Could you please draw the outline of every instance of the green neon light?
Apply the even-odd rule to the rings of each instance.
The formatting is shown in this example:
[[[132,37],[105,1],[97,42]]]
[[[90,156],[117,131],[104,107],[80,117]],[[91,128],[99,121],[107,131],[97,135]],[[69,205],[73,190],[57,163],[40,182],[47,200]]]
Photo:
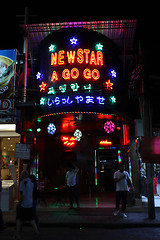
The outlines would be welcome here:
[[[41,132],[41,128],[37,128],[37,132]]]
[[[98,207],[98,197],[96,197],[96,207]]]
[[[49,47],[49,52],[54,52],[56,49],[56,45],[51,44]]]
[[[30,132],[34,131],[31,129],[26,129],[26,131]]]
[[[79,83],[73,83],[71,84],[70,85],[70,86],[73,91],[73,92],[77,92],[79,90],[77,89],[81,87],[77,84]]]
[[[37,122],[41,123],[39,122],[41,122],[41,118],[37,118]]]
[[[115,96],[110,96],[110,98],[109,99],[112,104],[116,103],[116,99]]]
[[[101,51],[103,50],[103,45],[101,43],[97,43],[99,44],[96,44],[96,50]]]
[[[56,92],[54,88],[55,87],[51,87],[49,88],[48,89],[48,94],[56,94]]]

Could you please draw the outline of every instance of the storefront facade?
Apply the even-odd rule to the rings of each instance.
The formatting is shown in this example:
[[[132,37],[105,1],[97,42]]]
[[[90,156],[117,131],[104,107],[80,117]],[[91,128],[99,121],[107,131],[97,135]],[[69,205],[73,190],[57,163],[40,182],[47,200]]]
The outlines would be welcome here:
[[[40,42],[39,61],[36,77],[39,85],[40,93],[40,102],[41,114],[33,120],[34,128],[36,133],[35,156],[36,162],[32,168],[36,169],[37,176],[41,171],[46,176],[53,187],[58,187],[65,184],[64,174],[68,162],[73,161],[80,167],[79,182],[82,191],[86,192],[90,184],[92,188],[98,188],[107,191],[113,191],[114,187],[113,180],[113,173],[117,168],[119,162],[124,161],[128,167],[127,151],[129,150],[130,139],[129,136],[129,123],[126,118],[119,113],[125,111],[125,98],[123,78],[123,65],[120,56],[118,47],[107,37],[91,30],[75,28],[71,29],[61,29],[61,31],[56,31],[49,35]]]

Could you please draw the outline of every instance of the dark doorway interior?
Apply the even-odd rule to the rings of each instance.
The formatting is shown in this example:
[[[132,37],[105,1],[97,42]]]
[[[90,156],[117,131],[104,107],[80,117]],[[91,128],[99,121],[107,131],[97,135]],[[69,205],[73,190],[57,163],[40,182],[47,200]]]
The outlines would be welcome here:
[[[113,149],[99,149],[98,152],[98,175],[99,179],[98,184],[101,189],[102,190],[106,192],[111,192],[115,190],[115,185],[113,181],[113,175],[117,168],[118,160],[118,152],[117,148]]]

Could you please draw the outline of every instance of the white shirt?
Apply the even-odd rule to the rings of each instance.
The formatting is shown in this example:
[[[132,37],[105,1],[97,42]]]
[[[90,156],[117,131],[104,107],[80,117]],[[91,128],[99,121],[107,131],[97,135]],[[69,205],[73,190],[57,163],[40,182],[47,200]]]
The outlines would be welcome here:
[[[20,186],[19,191],[22,192],[23,198],[21,205],[22,207],[27,208],[31,208],[33,205],[33,184],[29,178],[27,178],[25,179],[20,182]]]
[[[131,180],[130,177],[127,171],[123,171],[122,174],[119,170],[115,172],[113,177],[114,179],[118,179],[122,177],[124,174],[125,176],[126,177],[120,180],[121,181],[116,182],[116,191],[129,191],[128,184],[128,180],[132,181]]]
[[[78,168],[76,169],[71,170],[73,171],[68,171],[66,172],[66,176],[67,186],[72,187],[70,186],[75,186],[76,184],[76,180],[77,174],[79,170]]]

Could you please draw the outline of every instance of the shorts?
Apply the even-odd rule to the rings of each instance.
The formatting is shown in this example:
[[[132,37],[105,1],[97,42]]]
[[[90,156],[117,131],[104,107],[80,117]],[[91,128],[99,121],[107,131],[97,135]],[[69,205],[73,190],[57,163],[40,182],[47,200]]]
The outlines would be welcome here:
[[[30,221],[34,219],[33,208],[25,208],[21,206],[17,206],[16,213],[16,219],[20,219],[22,221]]]

